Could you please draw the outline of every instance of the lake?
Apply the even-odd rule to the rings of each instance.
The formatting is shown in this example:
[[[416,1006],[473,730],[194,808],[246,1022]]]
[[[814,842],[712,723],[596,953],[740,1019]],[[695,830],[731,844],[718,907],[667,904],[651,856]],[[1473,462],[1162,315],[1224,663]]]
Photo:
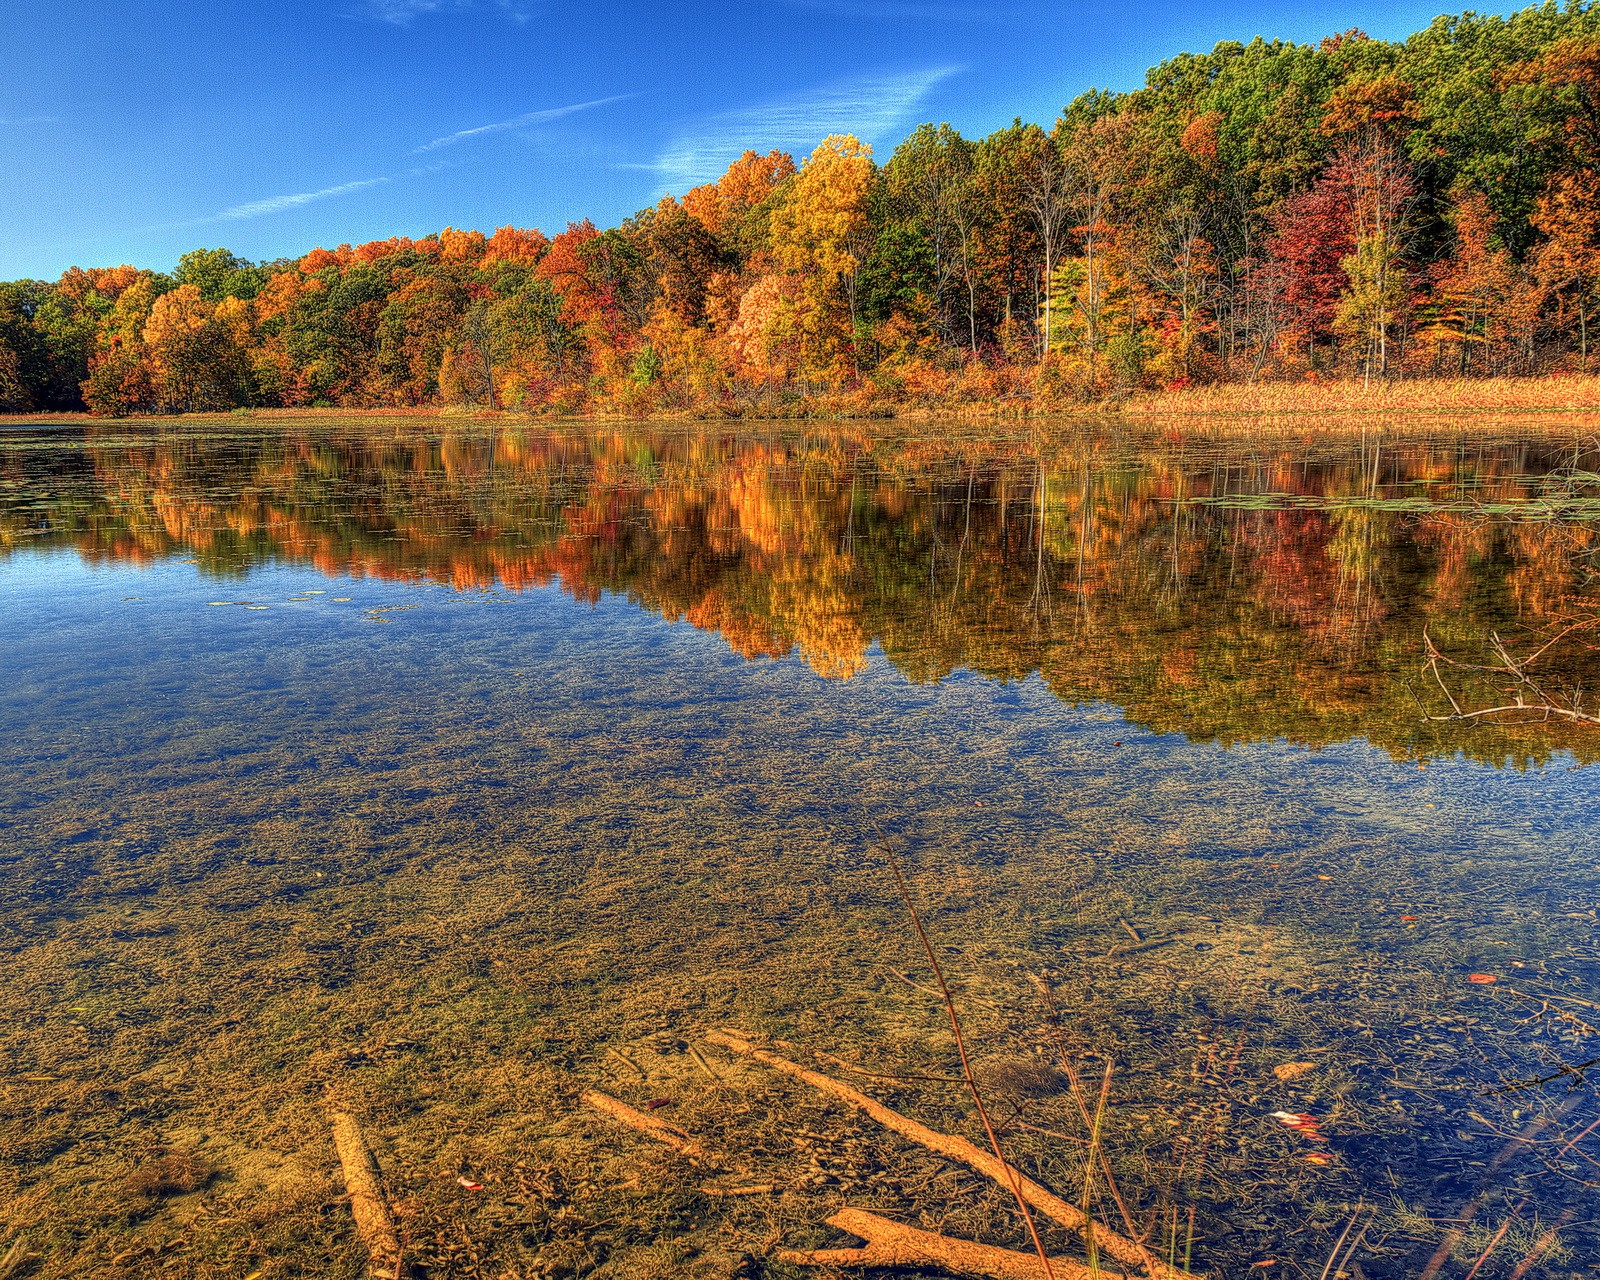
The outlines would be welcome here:
[[[745,1040],[987,1148],[939,985],[945,980],[994,1134],[1016,1166],[1164,1264],[1216,1277],[1578,1277],[1599,1261],[1600,1103],[1586,1072],[1600,1055],[1600,725],[1585,720],[1599,676],[1600,442],[1575,426],[1507,423],[1362,430],[1079,421],[1008,428],[920,424],[518,425],[444,418],[281,416],[11,426],[0,431],[1,1014],[0,1253],[23,1237],[19,1276],[355,1277],[367,1273],[329,1128],[332,1111],[356,1117],[374,1153],[407,1267],[429,1277],[827,1277],[780,1253],[852,1245],[825,1220],[844,1206],[1025,1254],[1034,1246],[1010,1189],[734,1046]],[[671,1126],[699,1162],[585,1103],[593,1088]],[[1077,1234],[1036,1213],[1048,1249],[1084,1260]]]

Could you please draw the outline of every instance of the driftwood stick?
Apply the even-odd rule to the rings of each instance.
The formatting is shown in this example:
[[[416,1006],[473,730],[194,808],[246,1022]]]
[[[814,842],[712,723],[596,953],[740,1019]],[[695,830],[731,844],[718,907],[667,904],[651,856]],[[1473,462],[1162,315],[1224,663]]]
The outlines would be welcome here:
[[[689,1045],[687,1050],[689,1054],[705,1074],[714,1081],[720,1081],[720,1078],[701,1052],[692,1045]]]
[[[616,1099],[596,1090],[588,1090],[581,1096],[587,1105],[606,1114],[616,1121],[666,1145],[692,1160],[715,1163],[709,1153],[686,1135],[652,1116],[639,1111]]]
[[[634,1061],[616,1049],[607,1047],[606,1053],[633,1071],[641,1079],[647,1079],[647,1073]]]
[[[885,970],[916,990],[923,992],[943,1002],[945,996],[936,989],[916,981],[899,969],[885,965]],[[967,1003],[976,1004],[997,1011],[998,1006],[988,1001],[970,995],[965,993],[964,998]]]
[[[1092,1220],[1077,1207],[963,1137],[937,1132],[907,1117],[836,1079],[803,1067],[731,1035],[713,1030],[704,1037],[709,1041],[799,1079],[854,1106],[879,1123],[915,1143],[967,1165],[1008,1189],[1019,1188],[1021,1196],[1034,1208],[1092,1240],[1099,1251],[1132,1268],[1146,1269],[1147,1252],[1133,1241]],[[1185,1280],[1187,1273],[1157,1261],[1147,1269],[1160,1280]],[[1033,1264],[1042,1276],[1043,1270],[1035,1256]]]
[[[390,1280],[401,1274],[401,1250],[392,1219],[379,1182],[379,1171],[370,1149],[355,1119],[346,1112],[334,1112],[331,1117],[334,1144],[340,1160],[345,1184],[357,1233],[369,1253],[372,1276]]]
[[[779,1251],[778,1260],[792,1264],[826,1266],[904,1267],[930,1264],[959,1275],[990,1280],[1045,1280],[1045,1269],[1036,1253],[1023,1253],[922,1230],[866,1211],[846,1208],[826,1219],[833,1227],[868,1241],[866,1247],[812,1251]],[[1051,1272],[1060,1280],[1089,1280],[1096,1275],[1111,1280],[1124,1274],[1102,1268],[1096,1272],[1074,1259],[1051,1257]]]
[[[27,1237],[23,1234],[15,1240],[0,1258],[0,1280],[7,1280],[19,1272],[30,1256]]]
[[[1177,940],[1175,935],[1169,935],[1156,938],[1145,939],[1139,942],[1114,946],[1104,954],[1108,958],[1127,956],[1168,946]]]

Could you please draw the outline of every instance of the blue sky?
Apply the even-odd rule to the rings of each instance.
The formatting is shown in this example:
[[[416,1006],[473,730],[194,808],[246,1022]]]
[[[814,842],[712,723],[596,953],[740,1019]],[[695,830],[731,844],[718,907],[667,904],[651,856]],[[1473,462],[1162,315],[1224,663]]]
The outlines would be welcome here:
[[[1087,86],[1136,87],[1146,67],[1176,52],[1259,35],[1307,40],[1353,26],[1393,39],[1425,24],[1438,10],[1430,3],[1291,3],[1262,0],[1206,5],[1162,0],[367,0],[0,0],[0,279],[56,276],[70,264],[171,267],[186,248],[223,245],[251,259],[297,256],[310,248],[460,227],[539,226],[551,232],[584,215],[610,226],[661,195],[713,177],[746,146],[807,152],[827,132],[850,131],[875,144],[881,160],[919,120],[947,121],[974,137],[1021,117],[1046,123]]]

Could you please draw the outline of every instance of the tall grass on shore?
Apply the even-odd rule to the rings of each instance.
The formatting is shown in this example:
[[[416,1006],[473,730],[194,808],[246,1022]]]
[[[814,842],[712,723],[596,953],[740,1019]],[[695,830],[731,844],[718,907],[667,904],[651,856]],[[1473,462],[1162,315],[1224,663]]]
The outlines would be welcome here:
[[[366,408],[263,408],[162,415],[161,420],[241,421],[475,419],[506,423],[674,421],[727,423],[732,422],[899,420],[908,423],[1019,423],[1032,420],[1125,417],[1269,418],[1273,417],[1446,415],[1505,416],[1563,413],[1600,413],[1600,374],[1552,374],[1526,377],[1444,378],[1365,382],[1360,379],[1213,384],[1087,400],[1034,386],[1010,386],[965,376],[933,379],[917,394],[889,394],[871,387],[792,398],[752,398],[746,403],[688,410],[657,407],[623,411],[599,405],[564,414],[513,409],[430,405]],[[57,425],[99,421],[80,413],[36,412],[0,415],[4,426]]]
[[[1143,415],[1224,414],[1331,414],[1417,412],[1440,413],[1470,412],[1517,413],[1600,410],[1600,375],[1575,374],[1520,378],[1512,377],[1433,379],[1364,382],[1358,379],[1312,382],[1277,382],[1254,384],[1222,384],[1132,395],[1118,406],[1122,413]]]

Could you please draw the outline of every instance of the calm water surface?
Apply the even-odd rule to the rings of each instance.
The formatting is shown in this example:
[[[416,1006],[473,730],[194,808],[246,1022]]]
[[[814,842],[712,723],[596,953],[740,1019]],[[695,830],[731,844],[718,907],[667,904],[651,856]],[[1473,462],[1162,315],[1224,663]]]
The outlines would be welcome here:
[[[368,1127],[418,1275],[802,1276],[775,1252],[844,1243],[823,1220],[845,1203],[1012,1249],[1028,1241],[1006,1193],[702,1039],[730,1025],[870,1091],[928,1124],[978,1137],[943,1008],[886,860],[895,852],[945,964],[1006,1150],[1031,1173],[1198,1272],[1219,1276],[1578,1276],[1600,1263],[1600,1107],[1584,1070],[1600,1053],[1598,728],[1545,719],[1454,723],[1424,663],[1426,635],[1458,661],[1488,663],[1495,634],[1520,655],[1595,611],[1600,494],[1593,441],[1561,429],[1261,437],[1083,425],[967,440],[929,429],[628,427],[579,429],[325,418],[13,428],[0,433],[0,941],[0,1252],[23,1234],[35,1275],[358,1276],[366,1270],[341,1195],[326,1112],[347,1107]],[[647,1101],[721,1153],[726,1172],[699,1170],[582,1107],[584,1087]],[[1541,686],[1573,705],[1600,669],[1581,628],[1540,658]],[[1128,1217],[1114,1204],[1060,1065],[1081,1070],[1091,1107],[1110,1071],[1101,1133]],[[1445,668],[1468,707],[1494,692]],[[711,1184],[773,1186],[764,1195],[708,1196]],[[1313,1115],[1322,1136],[1284,1126],[1273,1112]]]

